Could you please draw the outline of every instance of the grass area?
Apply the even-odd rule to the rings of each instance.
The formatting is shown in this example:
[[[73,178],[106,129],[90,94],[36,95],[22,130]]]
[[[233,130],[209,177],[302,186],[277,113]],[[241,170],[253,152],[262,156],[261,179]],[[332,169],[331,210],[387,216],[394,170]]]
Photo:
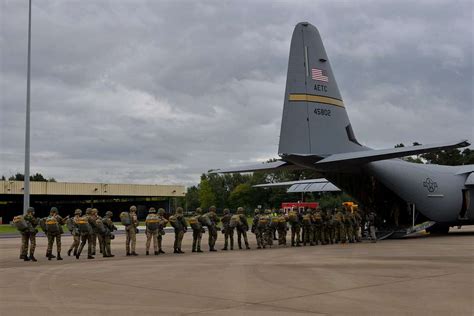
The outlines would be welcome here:
[[[3,224],[1,225],[0,226],[0,234],[16,234],[14,233],[20,234],[20,233],[16,228],[9,224]],[[63,226],[63,231],[66,233],[70,232],[69,231],[66,226]],[[37,228],[39,232],[41,232],[43,231],[38,227]]]

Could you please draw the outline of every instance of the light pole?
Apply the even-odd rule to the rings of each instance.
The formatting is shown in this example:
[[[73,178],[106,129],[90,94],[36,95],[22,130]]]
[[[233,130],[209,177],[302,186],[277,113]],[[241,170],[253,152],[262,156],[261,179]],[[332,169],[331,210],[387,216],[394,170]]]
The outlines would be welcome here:
[[[24,202],[23,213],[26,214],[28,208],[30,203],[30,74],[31,52],[31,0],[29,0],[29,9],[28,32],[28,42],[27,65],[27,85],[26,108],[26,118],[25,141],[25,157],[24,180]]]

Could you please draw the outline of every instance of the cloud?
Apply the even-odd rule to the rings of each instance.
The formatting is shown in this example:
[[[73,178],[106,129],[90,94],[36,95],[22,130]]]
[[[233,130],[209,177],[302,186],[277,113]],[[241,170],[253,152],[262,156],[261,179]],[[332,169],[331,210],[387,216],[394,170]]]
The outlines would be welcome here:
[[[247,1],[243,2],[202,1],[196,2],[92,1],[84,2],[43,1],[33,3],[32,60],[32,170],[63,181],[94,181],[132,183],[179,183],[190,185],[198,183],[200,174],[210,169],[275,157],[277,152],[290,40],[296,22],[306,20],[317,26],[321,33],[358,139],[365,144],[375,147],[391,147],[396,143],[418,141],[424,143],[472,137],[473,66],[472,3],[468,1],[451,2],[435,1],[381,3],[377,1],[332,3]],[[7,175],[23,170],[27,11],[26,2],[2,1],[0,13],[0,110],[0,173]]]

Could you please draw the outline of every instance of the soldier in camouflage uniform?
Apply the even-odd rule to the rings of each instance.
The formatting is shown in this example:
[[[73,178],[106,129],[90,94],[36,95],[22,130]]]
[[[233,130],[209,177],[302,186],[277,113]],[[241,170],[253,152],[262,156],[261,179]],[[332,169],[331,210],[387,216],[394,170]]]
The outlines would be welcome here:
[[[301,217],[299,213],[296,209],[293,208],[288,214],[288,222],[290,223],[291,235],[291,247],[296,247],[294,246],[300,247],[301,231]]]
[[[260,211],[259,209],[255,209],[254,211],[254,215],[252,225],[251,232],[255,234],[257,243],[257,249],[265,248],[265,244],[263,240],[263,230],[259,227]]]
[[[265,246],[269,246],[271,248],[273,244],[273,230],[271,226],[271,219],[272,211],[269,209],[265,210],[263,217],[262,215],[260,219],[261,222],[262,218],[266,218],[267,220],[267,224],[263,232],[263,237]]]
[[[205,215],[208,216],[211,222],[211,224],[208,228],[209,232],[209,242],[208,240],[209,246],[209,251],[216,251],[215,246],[217,239],[217,225],[220,221],[216,213],[216,207],[212,205],[209,209],[209,212]]]
[[[98,209],[96,208],[92,208],[90,212],[91,215],[90,215],[93,221],[92,228],[92,235],[91,239],[92,243],[92,255],[96,255],[97,244],[97,240],[99,240],[99,250],[101,253],[101,239],[99,238],[99,234],[97,225],[96,221],[100,218],[98,214]]]
[[[221,250],[228,250],[229,240],[230,242],[230,250],[233,250],[234,242],[234,227],[231,227],[230,223],[231,221],[232,214],[231,214],[229,209],[225,208],[223,211],[223,217],[221,218],[222,226],[222,232],[224,235],[225,241],[224,246]]]
[[[175,235],[174,248],[174,253],[180,254],[184,253],[181,248],[182,242],[184,235],[187,231],[187,225],[188,225],[184,217],[183,213],[183,209],[184,208],[178,207],[174,216],[176,221],[172,221],[170,217],[170,222],[171,222],[174,228]]]
[[[345,229],[344,220],[344,215],[340,209],[336,209],[334,216],[333,214],[334,223],[335,237],[336,243],[340,243],[338,242],[345,243],[346,241]]]
[[[158,211],[158,215],[160,223],[159,227],[158,238],[157,236],[158,244],[158,250],[159,254],[163,254],[165,253],[162,249],[162,240],[165,233],[164,229],[168,223],[168,221],[165,217],[165,211],[163,208],[159,208]]]
[[[314,213],[313,216],[313,240],[316,245],[321,244],[321,245],[325,243],[325,238],[323,229],[324,223],[322,211],[319,207]]]
[[[333,244],[335,239],[334,232],[334,223],[332,215],[331,210],[328,210],[324,213],[323,211],[323,228],[325,239],[325,244],[329,244],[327,243]]]
[[[362,218],[357,208],[356,208],[353,213],[354,223],[353,229],[355,237],[355,241],[357,242],[361,242],[362,240],[361,230]]]
[[[46,223],[48,228],[46,232],[48,243],[46,255],[49,261],[53,258],[57,258],[59,260],[63,260],[60,254],[61,252],[61,234],[63,234],[63,230],[62,225],[64,225],[66,221],[69,216],[63,219],[62,217],[58,215],[58,210],[56,207],[52,207],[50,211],[50,216],[46,218]],[[57,257],[52,254],[52,250],[54,242],[56,240],[57,252]],[[52,226],[57,227],[57,230],[53,231]]]
[[[201,249],[201,245],[202,235],[204,231],[202,220],[202,209],[198,207],[195,211],[194,217],[190,220],[191,227],[193,231],[193,235],[192,252],[203,252]]]
[[[91,217],[91,213],[92,209],[87,207],[86,211],[85,216],[82,218],[87,226],[88,230],[80,231],[80,238],[81,242],[77,251],[76,258],[77,259],[79,259],[81,253],[87,241],[88,246],[87,259],[95,259],[92,255],[92,225],[95,225],[93,218]]]
[[[136,246],[136,240],[137,228],[139,224],[138,218],[136,213],[137,209],[136,206],[131,206],[129,215],[130,215],[131,224],[126,226],[125,231],[126,229],[126,255],[129,256],[135,256],[139,255],[135,252]]]
[[[370,238],[373,243],[376,243],[377,239],[376,234],[376,214],[373,210],[367,215],[366,220],[367,224],[368,222],[369,230],[369,234]]]
[[[73,237],[73,242],[70,247],[67,253],[69,257],[70,256],[72,251],[74,256],[78,255],[77,254],[77,252],[80,242],[80,233],[77,226],[76,221],[80,218],[82,214],[82,210],[78,209],[76,209],[74,213],[73,224],[73,230],[71,231],[70,232]]]
[[[307,246],[305,245],[309,244],[314,247],[314,244],[312,240],[312,220],[311,211],[310,209],[306,209],[305,213],[303,216],[303,246]]]
[[[245,211],[243,207],[238,207],[237,212],[240,218],[240,224],[236,227],[237,233],[237,238],[239,249],[243,249],[242,248],[241,238],[243,237],[246,248],[246,249],[250,249],[248,240],[247,235],[247,231],[249,230],[249,226],[247,221],[247,217],[245,215]]]
[[[345,213],[344,216],[344,223],[346,235],[347,239],[349,243],[353,243],[354,241],[354,237],[353,230],[354,222],[353,218],[352,213],[349,208],[350,207],[346,207]]]
[[[153,240],[154,255],[159,255],[158,248],[158,244],[159,224],[160,220],[157,214],[156,215],[156,210],[154,207],[150,207],[149,212],[149,213],[146,218],[145,222],[146,226],[145,235],[146,233],[146,255],[149,255],[149,251],[152,240]]]
[[[117,228],[114,224],[112,220],[113,214],[111,211],[107,211],[104,218],[102,220],[107,232],[104,236],[103,243],[103,256],[106,257],[114,257],[114,256],[111,252],[111,241],[114,237],[113,232],[117,230]]]
[[[280,245],[284,245],[286,246],[287,241],[286,237],[288,228],[287,227],[287,219],[285,215],[284,209],[280,209],[278,213],[278,222],[277,226],[278,238],[278,244]]]
[[[38,219],[34,216],[35,212],[34,207],[30,207],[27,209],[27,213],[24,217],[25,223],[26,221],[28,228],[21,232],[22,240],[20,258],[26,261],[32,261],[36,262],[38,260],[34,256],[36,245],[36,234],[38,231],[36,228],[38,224]],[[28,254],[28,246],[29,248],[29,257]]]

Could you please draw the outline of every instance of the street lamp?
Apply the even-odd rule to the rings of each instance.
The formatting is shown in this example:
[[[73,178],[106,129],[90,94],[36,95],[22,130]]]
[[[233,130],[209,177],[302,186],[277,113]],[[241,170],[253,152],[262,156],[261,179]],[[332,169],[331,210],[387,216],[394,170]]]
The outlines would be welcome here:
[[[26,108],[26,117],[25,140],[25,157],[24,180],[24,202],[23,213],[26,214],[28,208],[30,203],[30,79],[31,47],[31,0],[29,0],[29,9],[28,32],[28,43],[27,66],[27,85]]]

